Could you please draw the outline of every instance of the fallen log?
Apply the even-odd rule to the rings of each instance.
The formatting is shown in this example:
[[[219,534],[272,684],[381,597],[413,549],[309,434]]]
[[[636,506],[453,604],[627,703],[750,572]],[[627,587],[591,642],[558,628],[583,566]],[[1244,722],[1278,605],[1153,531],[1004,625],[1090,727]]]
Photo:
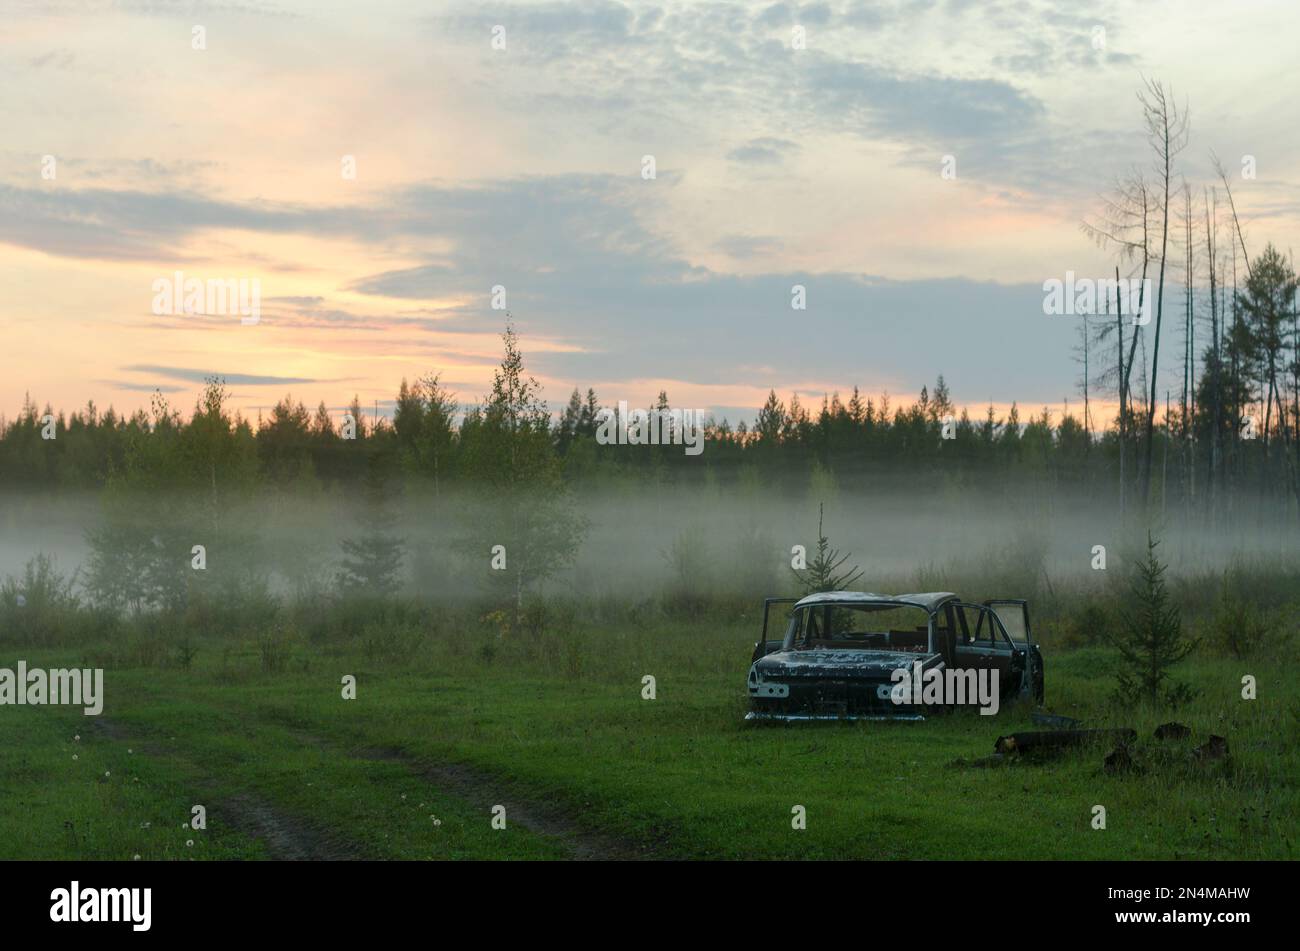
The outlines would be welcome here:
[[[1103,764],[1105,772],[1113,774],[1130,772],[1135,768],[1135,763],[1126,745],[1119,745],[1107,755]]]
[[[948,765],[953,767],[970,768],[990,768],[1008,765],[1010,761],[1000,753],[995,753],[988,756],[971,759],[960,757]]]
[[[1193,755],[1199,759],[1222,759],[1228,755],[1228,748],[1226,738],[1216,735],[1211,735],[1207,742],[1193,750]]]
[[[1033,713],[1031,717],[1034,724],[1059,729],[1076,729],[1081,727],[1082,721],[1076,718],[1063,715],[1042,713]]]
[[[1136,738],[1136,731],[1132,729],[1070,729],[1023,732],[999,737],[995,743],[995,752],[1006,754],[1054,751],[1086,743],[1103,741],[1123,745],[1133,742]]]

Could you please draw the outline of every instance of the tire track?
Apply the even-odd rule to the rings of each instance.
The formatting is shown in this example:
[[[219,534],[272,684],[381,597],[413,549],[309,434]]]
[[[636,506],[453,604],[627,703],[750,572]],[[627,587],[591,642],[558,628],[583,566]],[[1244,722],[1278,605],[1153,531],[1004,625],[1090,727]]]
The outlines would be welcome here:
[[[507,825],[515,824],[534,834],[551,840],[565,849],[571,861],[623,861],[656,859],[654,852],[622,838],[592,831],[557,801],[532,794],[513,783],[505,782],[486,772],[464,764],[432,763],[391,747],[361,747],[349,751],[348,755],[356,758],[400,763],[441,792],[451,795],[471,805],[480,806],[486,815],[495,804],[505,807]]]
[[[264,844],[271,859],[279,861],[330,861],[367,858],[356,847],[335,835],[321,832],[302,820],[279,809],[267,800],[251,792],[241,792],[227,797],[203,796],[213,803],[208,809],[209,817],[219,819],[240,833]],[[201,776],[204,784],[212,784],[210,774],[175,748],[158,742],[101,715],[94,720],[93,727],[104,738],[118,742],[130,742],[145,755],[183,761]]]
[[[638,845],[630,840],[592,830],[560,802],[501,779],[484,770],[463,764],[431,762],[395,747],[377,746],[344,747],[307,731],[301,725],[274,718],[298,743],[355,760],[397,763],[439,792],[483,811],[485,822],[493,805],[505,806],[507,827],[516,826],[560,846],[569,861],[617,861],[657,859],[653,846]],[[264,844],[271,859],[282,861],[334,861],[372,858],[333,832],[321,830],[279,808],[266,799],[248,790],[223,797],[214,797],[208,813],[243,834]],[[95,730],[112,741],[130,742],[146,755],[181,760],[198,773],[205,785],[214,785],[208,771],[174,747],[101,716],[94,721]]]

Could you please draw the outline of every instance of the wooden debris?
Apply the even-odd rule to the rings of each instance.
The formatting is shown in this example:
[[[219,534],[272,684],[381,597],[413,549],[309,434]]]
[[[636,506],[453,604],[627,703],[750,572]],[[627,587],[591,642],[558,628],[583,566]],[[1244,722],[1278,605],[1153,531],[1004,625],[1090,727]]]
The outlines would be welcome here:
[[[960,757],[949,764],[954,767],[977,768],[992,768],[1006,765],[1012,761],[1000,753],[995,753],[987,756],[968,759]]]
[[[1228,755],[1228,750],[1226,738],[1216,735],[1211,735],[1207,742],[1193,750],[1193,755],[1199,759],[1222,759]]]
[[[1104,760],[1104,771],[1111,774],[1131,772],[1135,766],[1134,760],[1127,746],[1122,745],[1116,747]]]
[[[1059,729],[1076,729],[1081,727],[1083,720],[1063,715],[1036,712],[1031,715],[1033,723],[1037,725]]]
[[[1068,747],[1095,741],[1108,741],[1125,746],[1136,739],[1136,730],[1127,729],[1095,729],[1053,730],[1024,732],[999,737],[995,744],[995,751],[1004,754],[1014,754],[1046,751],[1055,752]]]

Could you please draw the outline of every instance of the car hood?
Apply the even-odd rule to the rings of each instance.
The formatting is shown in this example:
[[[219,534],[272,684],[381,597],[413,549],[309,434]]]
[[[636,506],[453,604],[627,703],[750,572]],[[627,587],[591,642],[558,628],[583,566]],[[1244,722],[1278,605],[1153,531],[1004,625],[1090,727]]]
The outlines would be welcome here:
[[[881,650],[823,649],[779,651],[765,656],[755,662],[754,667],[765,678],[819,678],[888,680],[894,670],[911,666],[918,661],[927,668],[939,658],[937,654]]]

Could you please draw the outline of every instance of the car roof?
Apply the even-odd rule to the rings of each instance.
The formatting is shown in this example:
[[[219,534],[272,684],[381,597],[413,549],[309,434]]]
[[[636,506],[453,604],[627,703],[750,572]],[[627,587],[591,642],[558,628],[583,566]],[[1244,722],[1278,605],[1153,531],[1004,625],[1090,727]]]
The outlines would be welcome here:
[[[835,591],[814,593],[794,604],[795,609],[807,606],[827,604],[860,604],[914,606],[932,613],[946,601],[958,597],[952,592],[933,592],[893,595],[864,592]]]

